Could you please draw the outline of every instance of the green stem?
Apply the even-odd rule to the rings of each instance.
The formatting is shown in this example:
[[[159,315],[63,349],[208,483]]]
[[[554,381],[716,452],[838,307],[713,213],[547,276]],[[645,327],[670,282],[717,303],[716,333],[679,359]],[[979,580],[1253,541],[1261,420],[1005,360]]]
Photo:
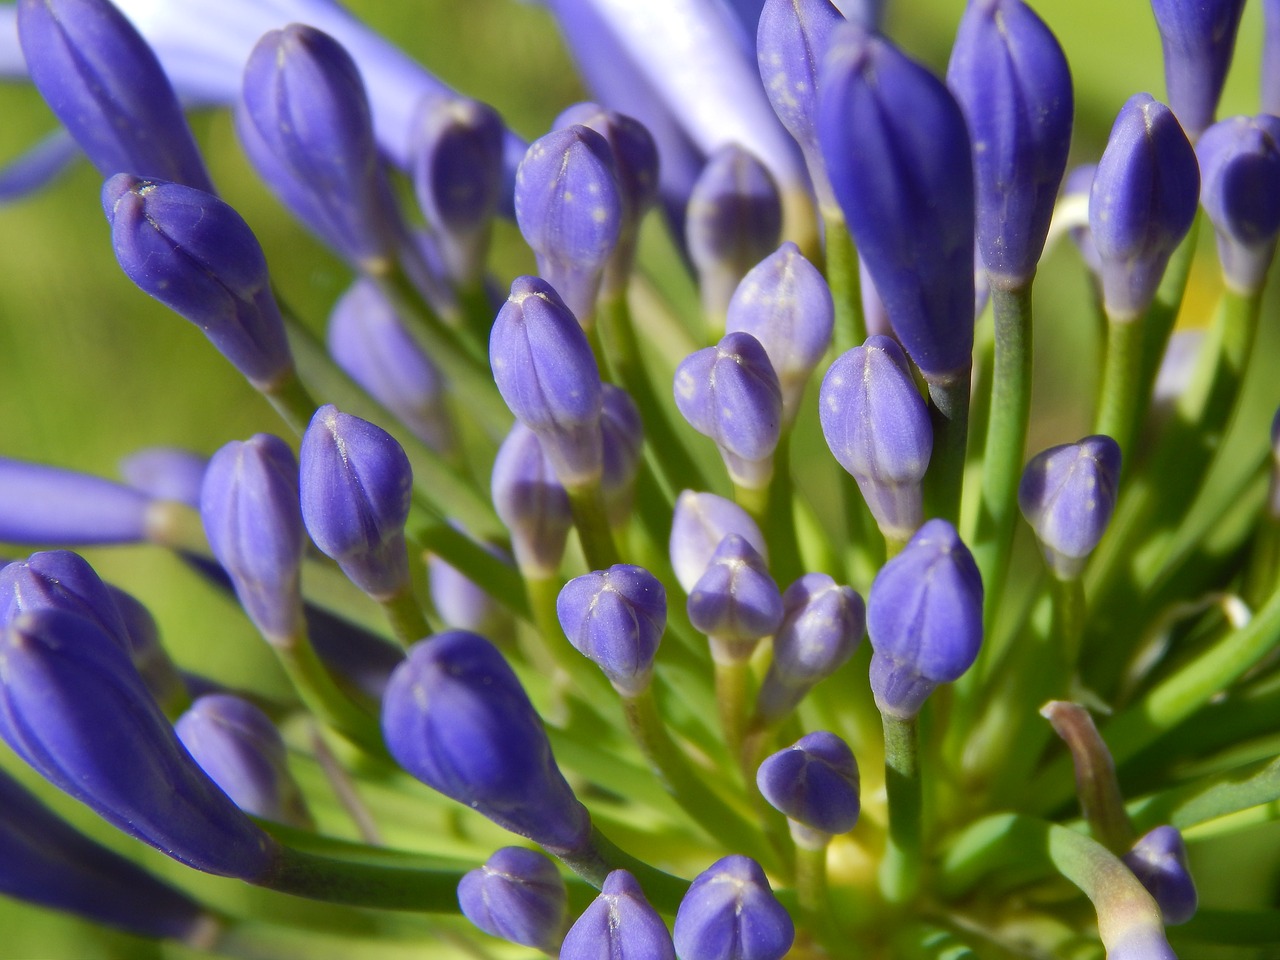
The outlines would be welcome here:
[[[276,891],[316,900],[378,909],[444,913],[458,913],[457,885],[466,871],[454,869],[415,868],[411,866],[342,859],[315,854],[281,844],[280,854],[271,872],[254,883]]]
[[[425,638],[432,632],[414,594],[410,584],[406,583],[394,594],[385,598],[378,598],[378,602],[383,609],[393,633],[402,646],[407,647]]]
[[[1203,214],[1198,212],[1191,228],[1171,257],[1152,303],[1148,308],[1141,322],[1144,331],[1142,352],[1143,356],[1141,377],[1138,391],[1139,403],[1137,419],[1140,423],[1145,413],[1166,347],[1182,305],[1194,257]]]
[[[847,938],[843,936],[836,921],[829,894],[827,864],[827,857],[829,836],[822,835],[822,842],[802,842],[808,828],[800,827],[801,836],[796,836],[796,893],[805,928],[815,934],[829,956],[848,955]],[[792,821],[794,837],[796,824]]]
[[[713,658],[715,662],[715,692],[722,731],[731,757],[738,761],[742,756],[748,718],[749,684],[750,673],[749,660],[716,654],[716,639],[712,638]],[[748,788],[752,786],[751,780],[746,780]]]
[[[1055,700],[1045,705],[1040,711],[1067,745],[1073,761],[1077,794],[1085,820],[1097,840],[1119,857],[1127,852],[1136,838],[1125,808],[1112,758],[1087,711],[1078,704]]]
[[[614,541],[604,504],[599,481],[566,488],[575,525],[588,566],[594,571],[603,571],[620,562],[618,551]]]
[[[303,703],[313,715],[373,756],[386,758],[387,754],[376,717],[362,709],[339,688],[317,655],[304,630],[300,630],[298,634],[285,642],[272,644],[281,664]]]
[[[1094,433],[1107,435],[1116,441],[1122,452],[1123,461],[1126,467],[1133,452],[1133,439],[1141,406],[1142,369],[1144,340],[1143,322],[1141,318],[1117,319],[1109,317],[1103,376]]]
[[[432,511],[418,504],[418,497],[415,489],[415,512],[411,516],[406,532],[408,537],[425,551],[436,554],[475,583],[482,584],[491,596],[517,616],[526,619],[530,616],[522,578],[518,570],[487,550],[483,546]]]
[[[887,844],[879,872],[879,883],[886,900],[892,904],[904,904],[914,897],[919,887],[922,837],[922,784],[920,774],[917,718],[898,718],[885,713],[882,717],[885,743],[885,771],[889,821]]]
[[[933,427],[933,448],[928,471],[924,482],[926,517],[940,517],[958,525],[966,452],[971,369],[967,366],[962,370],[929,382],[929,412]]]
[[[273,384],[259,388],[263,395],[295,434],[301,436],[305,431],[318,405],[299,378],[296,370],[291,368],[287,375]]]
[[[831,288],[835,309],[833,338],[836,355],[840,355],[862,344],[866,338],[866,326],[862,308],[860,276],[856,248],[839,206],[823,206],[822,214],[826,244],[826,276]]]
[[[775,471],[768,486],[766,508],[761,527],[770,551],[770,567],[776,580],[785,587],[804,573],[796,529],[794,495],[791,467],[791,435],[789,430],[783,433],[774,454]]]
[[[1053,603],[1052,632],[1055,647],[1060,653],[1065,669],[1065,676],[1059,686],[1064,688],[1058,692],[1066,694],[1075,675],[1083,642],[1086,607],[1086,599],[1083,584],[1079,577],[1068,580],[1050,577]]]
[[[577,875],[599,889],[610,872],[616,869],[626,869],[640,882],[651,905],[660,912],[674,914],[690,885],[687,881],[658,870],[618,848],[593,825],[590,838],[581,848],[571,851],[553,851],[557,857]]]

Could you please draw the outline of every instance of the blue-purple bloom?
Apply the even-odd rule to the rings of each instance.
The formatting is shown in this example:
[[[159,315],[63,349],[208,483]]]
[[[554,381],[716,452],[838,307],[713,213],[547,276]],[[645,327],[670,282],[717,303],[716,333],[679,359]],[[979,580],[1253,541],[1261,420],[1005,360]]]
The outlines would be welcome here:
[[[431,554],[428,559],[429,590],[432,602],[442,621],[451,628],[469,630],[497,640],[508,633],[510,625],[509,614],[488,591],[437,555]],[[499,548],[485,544],[487,551],[505,563],[510,563],[510,558]]]
[[[768,552],[762,532],[746,510],[735,503],[717,495],[686,490],[678,496],[674,510],[669,545],[669,554],[676,578],[686,593],[690,592],[706,570],[715,552],[726,536],[733,534],[743,537],[767,562]]]
[[[606,383],[602,387],[602,407],[601,426],[603,459],[601,482],[601,489],[610,523],[615,527],[624,527],[630,517],[635,481],[639,470],[644,442],[643,422],[638,409],[629,395],[619,387]]]
[[[60,546],[136,543],[148,540],[150,498],[135,489],[92,475],[51,466],[0,457],[0,541]]]
[[[614,687],[625,697],[636,697],[649,686],[655,656],[667,621],[666,593],[662,585],[652,574],[637,565],[617,564],[606,570],[592,572],[569,581],[559,593],[556,608],[561,627],[574,648],[598,665]]]
[[[1151,5],[1162,41],[1169,105],[1193,141],[1213,122],[1232,57],[1245,0],[1152,0]]]
[[[119,461],[119,471],[126,484],[154,499],[179,502],[198,509],[204,472],[209,458],[188,450],[170,447],[148,447],[135,452]]]
[[[762,794],[770,804],[804,829],[791,831],[799,843],[803,837],[812,846],[820,848],[834,835],[845,833],[856,825],[860,811],[858,766],[852,752],[843,739],[828,731],[816,731],[806,735],[790,746],[766,758],[759,768],[756,782]]]
[[[567,932],[558,955],[561,960],[676,960],[672,939],[661,917],[648,902],[639,883],[628,871],[620,869],[613,871],[606,877],[600,893]]]
[[[1124,855],[1123,860],[1159,905],[1165,924],[1174,925],[1185,923],[1193,917],[1198,905],[1197,891],[1187,863],[1187,854],[1181,833],[1175,827],[1163,825],[1155,828],[1137,840],[1130,851]]]
[[[567,905],[566,885],[554,863],[543,853],[526,848],[511,846],[496,850],[482,866],[467,873],[458,884],[458,902],[462,912],[475,926],[492,936],[552,954],[560,944],[566,919]]]
[[[1089,556],[1102,538],[1115,507],[1121,468],[1121,450],[1113,439],[1104,435],[1093,435],[1076,443],[1056,446],[1038,454],[1025,466],[1018,492],[1019,508],[1035,532],[1050,570],[1061,580],[1071,580],[1079,577]]]
[[[111,591],[88,562],[79,555],[68,550],[54,550],[34,553],[24,561],[8,563],[0,569],[0,628],[22,614],[43,610],[61,610],[89,620],[103,633],[128,653],[133,653],[129,632]]]
[[[560,564],[573,521],[568,495],[556,474],[555,467],[547,457],[536,434],[522,423],[517,422],[501,445],[496,456],[491,477],[491,494],[497,514],[511,534],[513,552],[519,569],[528,577],[545,578],[553,576]]]
[[[782,960],[792,945],[795,934],[793,922],[785,909],[774,896],[764,872],[754,860],[742,855],[731,855],[717,861],[696,877],[679,907],[674,924],[673,938],[679,960]]]
[[[782,597],[759,552],[742,536],[729,533],[716,549],[705,571],[692,588],[687,605],[689,618],[694,627],[711,638],[713,658],[719,662],[738,662],[749,659],[759,640],[776,632],[783,617]]]

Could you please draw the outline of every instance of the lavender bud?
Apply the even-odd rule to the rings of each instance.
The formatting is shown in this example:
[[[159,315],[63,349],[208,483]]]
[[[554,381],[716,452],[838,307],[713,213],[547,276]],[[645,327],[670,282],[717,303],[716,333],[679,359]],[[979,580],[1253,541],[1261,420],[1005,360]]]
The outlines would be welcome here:
[[[763,535],[756,523],[742,507],[717,495],[686,490],[678,496],[674,510],[669,547],[670,558],[676,578],[686,593],[690,593],[709,565],[717,548],[728,535],[735,534],[746,539],[767,563],[768,550]]]
[[[437,791],[481,813],[504,828],[534,841],[556,854],[578,849],[588,838],[592,826],[586,809],[577,799],[557,767],[541,721],[512,670],[495,647],[481,636],[459,630],[438,634],[410,648],[405,662],[394,671],[383,699],[382,720],[384,735],[391,754],[409,773]]]
[[[1186,849],[1180,832],[1172,826],[1164,825],[1155,828],[1140,838],[1123,858],[1125,863],[1157,902],[1164,922],[1170,925],[1184,924],[1194,916],[1198,903],[1197,892],[1188,866]]]
[[[629,872],[620,869],[613,871],[606,877],[599,896],[591,903],[566,934],[558,955],[561,960],[676,960],[672,939],[662,919],[648,902],[639,884]]]
[[[1073,444],[1060,445],[1037,454],[1025,467],[1018,491],[1019,506],[1024,516],[1035,532],[1050,570],[1061,580],[1073,580],[1080,576],[1090,554],[1102,538],[1114,510],[1121,467],[1121,450],[1113,439],[1104,435],[1093,435]]]
[[[923,518],[922,484],[932,452],[932,428],[926,406],[912,378],[906,357],[897,343],[888,337],[872,336],[862,346],[846,352],[833,363],[824,378],[819,397],[820,422],[826,442],[836,460],[855,479],[884,536],[904,541],[918,528]]]
[[[929,382],[962,375],[970,367],[974,324],[974,184],[969,137],[961,110],[942,82],[885,40],[851,24],[834,32],[819,84],[819,137],[834,191],[900,341]]]
[[[1073,99],[1070,71],[1060,44],[1039,16],[1021,0],[979,0],[968,5],[960,24],[947,73],[947,83],[964,112],[972,141],[977,198],[977,241],[991,281],[1006,288],[1019,288],[1030,282],[1043,249],[1056,197],[1066,165],[1072,129]]]
[[[465,874],[458,886],[458,900],[462,913],[479,929],[492,936],[554,954],[560,943],[567,913],[567,892],[565,883],[555,865],[545,854],[525,848],[511,846],[498,849],[482,866]]]
[[[601,489],[610,523],[615,527],[623,527],[629,519],[635,482],[639,470],[644,440],[643,425],[639,411],[631,397],[622,389],[607,383],[602,385],[602,408],[601,425],[603,461],[602,466]]]
[[[143,542],[148,539],[148,513],[150,500],[138,491],[103,478],[60,468],[0,457],[0,540],[5,542],[68,546]]]
[[[673,937],[677,955],[683,960],[782,960],[794,941],[794,926],[784,907],[775,898],[763,871],[755,861],[745,856],[731,855],[721,859],[696,877],[677,910]]]
[[[867,613],[868,634],[874,651],[870,677],[876,704],[882,713],[901,718],[913,718],[937,684],[954,681],[972,665],[982,641],[983,584],[974,559],[949,522],[934,518],[923,525],[898,556],[887,562],[874,579],[868,598]]]
[[[848,832],[856,825],[860,811],[858,767],[852,751],[840,737],[825,731],[817,731],[803,737],[793,745],[766,758],[759,768],[756,781],[761,793],[769,803],[793,821],[793,837],[813,848],[825,846],[831,836]]]
[[[1161,37],[1169,105],[1193,141],[1213,122],[1231,61],[1245,0],[1152,0],[1151,5]]]
[[[874,281],[867,269],[865,260],[859,255],[859,273],[860,297],[865,318],[866,326],[869,335],[876,335],[894,337],[892,326],[885,306],[876,289]]]
[[[697,270],[704,311],[711,318],[724,317],[736,286],[751,268],[777,247],[782,229],[782,205],[777,186],[767,168],[750,153],[734,143],[720,148],[711,155],[692,188],[686,212],[685,236],[689,254]]]
[[[187,450],[167,447],[153,447],[139,450],[119,462],[120,473],[126,484],[153,499],[175,501],[198,509],[203,478],[208,458]]]
[[[1188,231],[1194,219],[1199,196],[1199,169],[1194,151],[1170,109],[1145,94],[1135,94],[1120,110],[1094,177],[1089,208],[1090,229],[1100,257],[1104,300],[1108,315],[1118,320],[1131,320],[1142,314],[1151,303],[1169,258]]]
[[[585,335],[559,295],[542,279],[525,276],[513,281],[510,296],[496,317],[490,337],[490,360],[498,390],[516,418],[536,433],[561,482],[568,486],[586,485],[598,480],[602,470],[602,444],[600,423],[602,399],[600,373]]]
[[[580,103],[567,108],[553,123],[553,129],[564,129],[578,124],[588,128],[601,135],[608,144],[613,161],[623,213],[623,232],[634,234],[641,218],[657,199],[658,187],[659,154],[653,137],[642,123],[634,118],[594,103]]]
[[[265,258],[253,232],[234,209],[209,193],[175,183],[139,179],[127,174],[117,174],[103,184],[102,203],[111,228],[115,256],[126,275],[142,290],[200,328],[218,350],[258,389],[270,388],[292,374],[293,367],[280,312],[272,294]]]
[[[61,610],[89,621],[128,654],[132,650],[128,630],[110,589],[99,577],[90,564],[77,554],[66,549],[34,553],[25,561],[7,563],[0,571],[0,626],[10,623],[21,614],[45,610]]]
[[[795,244],[789,241],[748,272],[735,291],[728,307],[726,329],[730,332],[745,332],[756,338],[764,349],[778,378],[781,391],[784,423],[794,422],[807,381],[830,345],[834,321],[834,305],[829,287],[819,271],[803,257]]]
[[[511,534],[513,551],[519,568],[527,577],[548,578],[554,576],[560,564],[573,520],[567,493],[557,477],[553,465],[544,453],[538,437],[524,424],[517,422],[498,450],[491,477],[491,493],[496,512]]]
[[[749,333],[727,333],[716,346],[697,351],[685,359],[676,370],[674,386],[676,406],[693,428],[715,442],[733,483],[757,490],[767,485],[773,474],[773,453],[781,436],[782,396],[778,378],[760,341]]]
[[[274,845],[195,764],[150,696],[124,650],[90,621],[59,609],[21,614],[9,623],[0,651],[0,667],[7,680],[0,688],[0,738],[51,783],[92,808],[115,826],[187,865],[206,872],[252,880],[263,877],[272,865]]]
[[[1085,164],[1075,168],[1066,175],[1063,188],[1063,202],[1072,202],[1078,197],[1083,199],[1087,211],[1087,206],[1097,168],[1097,164]],[[1096,276],[1100,276],[1102,269],[1101,259],[1086,217],[1083,223],[1072,226],[1069,230],[1069,235],[1076,246],[1086,267]]]
[[[763,558],[746,539],[735,534],[728,534],[716,549],[706,570],[690,591],[687,608],[692,626],[711,638],[713,660],[730,663],[749,659],[759,640],[774,633],[782,622],[783,610],[781,594],[768,572]]]
[[[636,697],[649,686],[653,663],[667,620],[666,594],[662,584],[647,571],[637,566],[617,564],[604,571],[596,571],[569,581],[559,593],[556,610],[562,628],[573,647],[596,664],[623,697]]]
[[[170,82],[151,48],[121,11],[105,0],[25,0],[17,5],[18,38],[33,84],[104,178],[122,172],[177,182],[210,193],[215,191]]]
[[[372,423],[343,413],[331,404],[318,408],[302,439],[300,455],[301,508],[306,529],[320,550],[338,562],[343,571],[360,589],[378,599],[389,598],[408,585],[407,549],[403,532],[411,503],[412,473],[406,454],[394,438]]]
[[[505,635],[510,627],[510,618],[506,611],[489,592],[438,556],[432,554],[428,559],[429,585],[432,602],[444,623],[452,628],[469,630],[491,637]],[[485,543],[485,549],[507,565],[511,560],[501,549]]]

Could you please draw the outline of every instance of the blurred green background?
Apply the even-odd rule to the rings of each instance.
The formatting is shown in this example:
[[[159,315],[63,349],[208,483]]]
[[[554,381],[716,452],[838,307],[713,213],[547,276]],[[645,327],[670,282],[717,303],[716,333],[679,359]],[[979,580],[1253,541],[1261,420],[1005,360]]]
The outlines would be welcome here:
[[[231,439],[279,429],[271,412],[194,329],[137,291],[117,270],[98,201],[99,177],[83,162],[51,189],[0,210],[0,453],[113,476],[119,459],[139,447],[160,444],[184,446],[208,454]],[[462,92],[493,103],[521,135],[537,137],[562,108],[584,96],[546,10],[506,0],[360,0],[347,5]],[[1116,110],[1135,91],[1163,92],[1158,40],[1147,3],[1140,0],[1033,0],[1032,4],[1058,33],[1074,69],[1078,112],[1074,163],[1097,160]],[[147,601],[182,666],[261,690],[283,689],[275,667],[242,617],[157,550],[115,549],[89,553],[101,572]],[[351,279],[349,272],[291,221],[254,178],[237,146],[226,112],[200,114],[193,120],[216,182],[260,235],[278,286],[319,331],[329,307]],[[0,958],[81,958],[146,956],[151,948],[58,915],[0,899]],[[1073,251],[1060,248],[1043,269],[1038,287],[1038,354],[1071,356],[1059,346],[1078,341],[1089,292]],[[910,52],[942,70],[963,0],[890,0],[889,33]],[[0,160],[13,157],[55,124],[36,94],[23,84],[0,85]],[[93,815],[60,797],[53,800],[60,812],[179,884],[199,884],[221,903],[234,903],[238,884],[205,880],[97,823]],[[1248,5],[1222,113],[1254,113],[1261,34],[1260,4]],[[1063,384],[1095,376],[1095,370],[1046,366],[1037,386],[1037,422],[1053,424],[1049,443],[1075,437],[1082,425],[1055,414]],[[1202,323],[1217,291],[1211,254],[1197,266],[1186,321]],[[509,226],[502,231],[501,279],[533,269]],[[1233,882],[1247,886],[1249,869],[1271,869],[1257,857],[1240,861]],[[32,782],[20,763],[0,746],[0,764]],[[187,952],[164,947],[164,956]]]

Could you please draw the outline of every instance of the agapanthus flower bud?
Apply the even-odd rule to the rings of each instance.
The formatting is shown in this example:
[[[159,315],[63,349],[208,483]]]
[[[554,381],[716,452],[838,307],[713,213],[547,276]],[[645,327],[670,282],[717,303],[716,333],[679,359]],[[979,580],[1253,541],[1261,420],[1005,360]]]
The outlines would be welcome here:
[[[628,871],[619,869],[611,872],[606,878],[599,894],[568,931],[558,954],[560,960],[676,960],[672,939],[661,917],[648,902],[638,882]]]
[[[736,289],[728,306],[726,328],[730,332],[745,332],[756,338],[764,349],[778,378],[781,391],[784,423],[791,424],[795,419],[806,383],[830,344],[834,320],[834,305],[829,287],[819,271],[802,255],[795,244],[789,241],[748,272]]]
[[[1072,169],[1065,178],[1063,187],[1062,198],[1064,203],[1070,203],[1079,198],[1083,200],[1086,212],[1083,222],[1077,221],[1068,231],[1072,241],[1076,246],[1086,267],[1095,275],[1101,275],[1101,260],[1088,223],[1087,210],[1093,182],[1097,168],[1097,164],[1083,164]]]
[[[544,853],[526,848],[511,846],[498,849],[482,866],[465,874],[458,886],[458,902],[464,916],[486,934],[553,954],[560,943],[567,914],[567,892],[565,883],[554,863]]]
[[[513,551],[519,568],[527,576],[546,578],[554,575],[560,564],[573,521],[568,495],[556,475],[554,466],[546,456],[538,437],[524,424],[517,422],[498,450],[491,475],[491,494],[497,514],[511,534]]]
[[[1215,124],[1205,131],[1195,147],[1202,177],[1201,201],[1216,230],[1219,256],[1225,281],[1233,288],[1246,295],[1255,293],[1262,288],[1275,251],[1277,234],[1280,230],[1280,118],[1263,114],[1255,117],[1234,117]]]
[[[570,580],[562,589],[557,600],[557,613],[562,629],[574,648],[598,665],[618,692],[627,697],[637,697],[649,685],[655,656],[666,624],[667,610],[665,589],[652,574],[638,566],[618,564],[606,570],[593,572]]]
[[[805,736],[789,747],[766,758],[759,768],[756,781],[761,793],[770,804],[805,830],[792,831],[798,842],[803,838],[812,847],[822,847],[831,836],[847,832],[856,825],[860,811],[858,766],[852,752],[844,740],[830,732],[816,731]]]
[[[122,172],[177,182],[210,193],[215,192],[175,93],[154,52],[126,17],[108,0],[22,0],[17,6],[18,37],[34,85],[104,178]]]
[[[824,378],[819,397],[819,413],[824,437],[835,459],[855,479],[882,533],[894,539],[905,540],[918,528],[923,518],[922,484],[932,452],[933,434],[927,408],[912,378],[906,356],[896,342],[885,336],[872,336],[863,345],[845,353],[832,364]]]
[[[634,231],[643,215],[656,200],[658,192],[659,154],[652,135],[639,120],[594,103],[584,102],[569,107],[556,118],[552,129],[562,129],[581,124],[601,135],[609,146],[622,202],[624,230]]]
[[[537,257],[539,273],[557,291],[577,319],[585,324],[592,317],[603,271],[618,242],[625,215],[610,144],[596,131],[578,124],[555,131],[532,143],[516,174],[515,213],[522,234]]]
[[[198,509],[203,478],[208,458],[192,451],[169,447],[149,447],[137,451],[119,461],[119,471],[126,484],[153,499],[176,501]]]
[[[746,510],[735,503],[717,495],[686,490],[679,495],[674,509],[669,547],[670,560],[677,580],[686,593],[691,592],[708,567],[715,552],[727,535],[734,534],[743,537],[767,562],[768,552],[762,532]]]
[[[25,561],[7,563],[0,571],[0,627],[22,614],[42,610],[62,610],[88,620],[127,653],[132,650],[127,628],[110,590],[87,561],[77,554],[68,550],[55,550],[34,553]]]
[[[1100,257],[1104,301],[1109,316],[1119,320],[1135,319],[1150,305],[1170,257],[1190,228],[1198,205],[1200,181],[1196,154],[1173,113],[1166,106],[1141,93],[1130,98],[1117,116],[1106,148],[1097,167],[1090,196],[1089,226]]]
[[[102,193],[103,208],[111,225],[114,251],[122,270],[141,289],[199,327],[219,351],[258,388],[270,387],[292,373],[293,366],[280,313],[272,293],[265,258],[252,231],[236,211],[212,194],[179,184],[118,174],[105,182]]]
[[[779,960],[786,955],[794,940],[794,925],[786,910],[775,898],[763,871],[755,861],[746,856],[732,855],[720,859],[696,877],[678,909],[674,925],[673,938],[677,954],[683,960]]]
[[[150,696],[124,650],[89,620],[58,609],[21,614],[10,622],[0,647],[0,667],[7,681],[0,688],[0,738],[51,783],[88,805],[115,826],[187,865],[206,872],[252,880],[263,877],[272,865],[275,845],[195,764]]]
[[[1044,451],[1032,458],[1024,469],[1018,492],[1019,508],[1035,532],[1050,570],[1062,581],[1079,577],[1089,556],[1102,538],[1115,507],[1121,467],[1121,450],[1113,439],[1104,435],[1092,435],[1076,443],[1057,446]]]
[[[867,606],[868,635],[874,651],[869,681],[880,712],[900,718],[913,718],[937,684],[956,680],[972,665],[978,653],[983,631],[983,585],[975,560],[950,523],[941,519],[926,521],[901,552],[879,571],[870,589]]]
[[[479,584],[470,579],[439,556],[433,554],[428,557],[429,588],[433,605],[444,623],[452,628],[469,630],[490,637],[505,635],[510,626],[510,615],[497,600]],[[485,549],[505,564],[510,564],[510,557],[502,550],[489,544],[484,544]]]
[[[868,335],[894,337],[893,328],[883,301],[880,297],[863,258],[859,255],[859,281],[861,300]]]
[[[964,112],[973,146],[973,160],[976,183],[977,242],[991,282],[1010,288],[1025,286],[1033,276],[1045,242],[1056,197],[1066,164],[1072,130],[1073,98],[1070,71],[1060,44],[1039,16],[1023,0],[980,0],[968,4],[961,21],[947,71],[947,83]]]
[[[1188,867],[1186,850],[1181,833],[1173,826],[1163,825],[1155,828],[1140,838],[1122,859],[1157,902],[1164,922],[1173,925],[1185,923],[1194,916],[1198,903],[1198,895]]]
[[[1213,122],[1231,61],[1245,0],[1152,0],[1151,5],[1162,40],[1166,83],[1170,107],[1193,141]]]
[[[736,534],[728,534],[716,549],[705,571],[690,591],[687,608],[692,625],[711,639],[713,659],[724,662],[739,662],[750,657],[759,640],[774,633],[781,623],[783,612],[781,593],[767,570],[764,559],[745,538]]]
[[[300,574],[305,536],[299,500],[298,466],[291,449],[283,440],[268,434],[258,434],[247,441],[229,443],[212,456],[205,474],[201,500],[201,516],[212,553],[233,580],[237,596],[253,623],[271,643],[287,645],[296,639],[303,623]]]
[[[970,368],[974,325],[974,185],[968,133],[962,111],[940,80],[882,38],[852,24],[834,31],[820,79],[819,136],[832,186],[899,339],[927,380],[946,380]]]
[[[536,432],[562,483],[568,486],[588,484],[600,478],[602,467],[601,411],[602,395],[600,374],[586,336],[557,292],[543,279],[525,276],[514,280],[510,295],[495,319],[490,338],[490,360],[498,390],[517,419]]]
[[[58,546],[137,543],[148,539],[148,514],[151,500],[139,491],[100,477],[46,465],[0,457],[0,541]]]
[[[405,662],[394,671],[383,699],[382,727],[391,756],[408,772],[437,791],[486,816],[504,828],[539,843],[553,853],[571,852],[587,841],[592,826],[586,809],[577,799],[557,767],[539,717],[509,665],[491,643],[473,632],[453,631],[432,636],[410,648]]]
[[[320,550],[335,560],[358,587],[378,599],[392,596],[408,584],[407,550],[403,532],[411,503],[412,473],[407,457],[395,439],[372,423],[339,411],[331,404],[318,408],[302,439],[300,454],[300,490],[302,513],[307,532]]]
[[[751,268],[777,247],[782,227],[782,205],[777,186],[767,168],[744,148],[731,144],[713,152],[694,184],[686,211],[685,235],[689,254],[697,270],[704,309],[709,317],[723,317],[736,286]]]
[[[258,817],[304,828],[313,825],[300,788],[288,770],[285,745],[277,728],[261,710],[245,699],[229,694],[208,694],[198,698],[175,723],[176,735],[207,775],[245,812]]]
[[[676,371],[674,385],[676,406],[693,428],[714,441],[735,484],[754,489],[765,487],[773,475],[773,453],[780,437],[782,417],[782,395],[778,377],[762,344],[750,333],[727,333],[716,346],[697,351],[681,362]]]
[[[640,465],[644,441],[643,423],[639,411],[631,397],[621,388],[605,383],[602,387],[602,406],[601,425],[603,458],[601,482],[601,489],[611,526],[620,527],[625,525],[630,515],[634,486]]]
[[[865,631],[865,605],[860,595],[850,587],[838,585],[827,573],[808,573],[789,586],[782,596],[784,615],[773,640],[773,656],[757,700],[757,712],[767,723],[779,719],[792,709],[814,685],[832,674],[851,658]]]

